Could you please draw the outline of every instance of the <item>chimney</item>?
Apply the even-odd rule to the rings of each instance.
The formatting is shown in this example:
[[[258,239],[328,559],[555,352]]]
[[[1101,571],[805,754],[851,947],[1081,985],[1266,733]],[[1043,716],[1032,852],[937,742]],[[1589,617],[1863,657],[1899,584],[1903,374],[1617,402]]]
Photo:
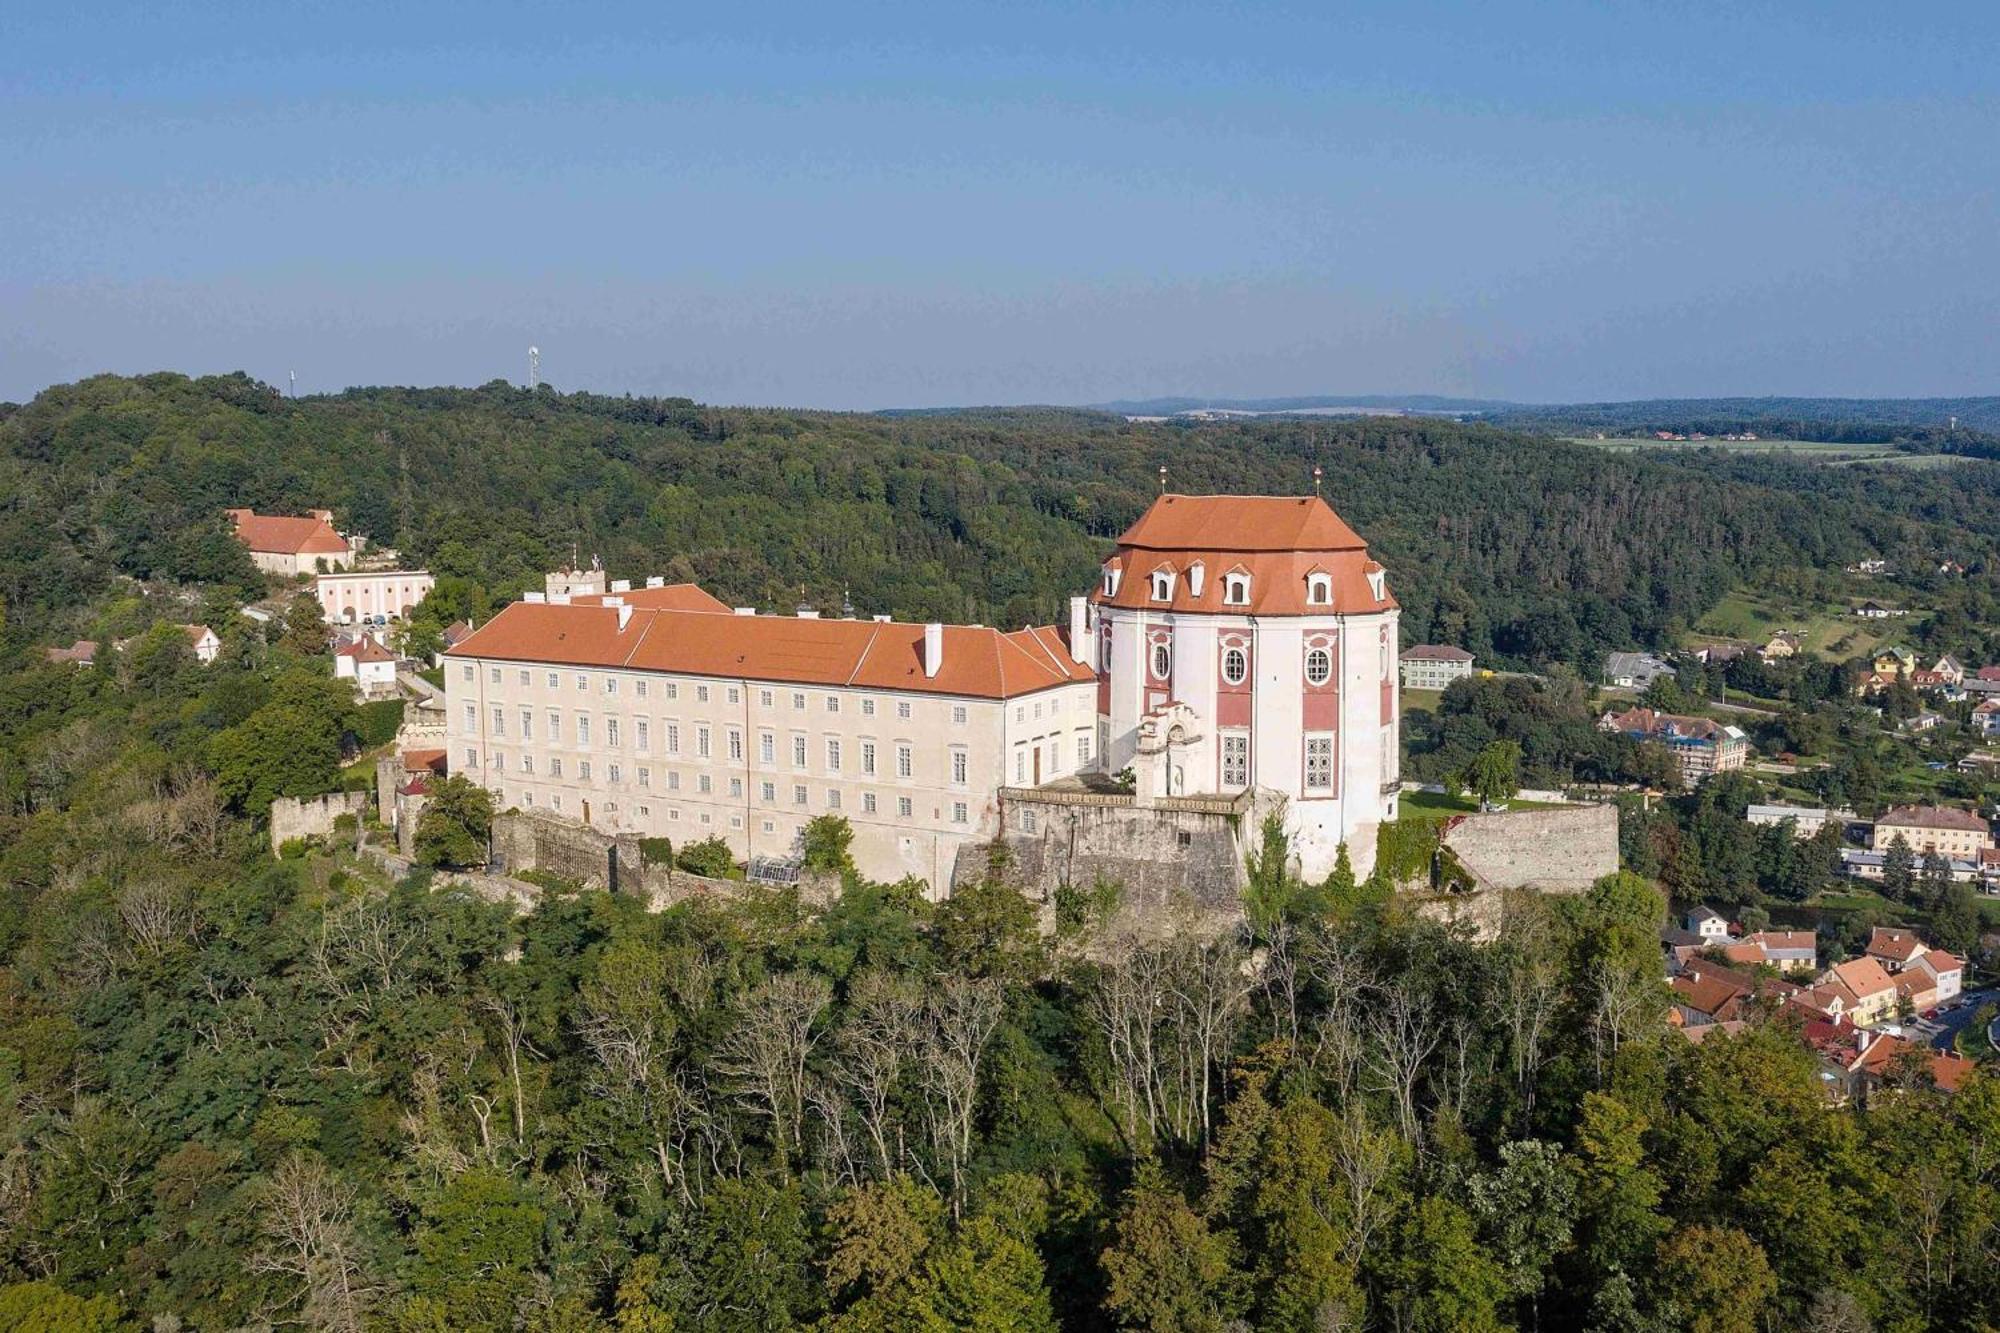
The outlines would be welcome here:
[[[796,619],[815,620],[820,618],[819,610],[815,609],[800,607],[796,613]]]
[[[885,614],[878,614],[871,617],[872,623],[885,624],[892,623],[892,616]]]
[[[659,588],[664,586],[664,578],[661,576],[650,576],[645,579],[645,587],[649,589]]]
[[[614,593],[623,593],[631,590],[631,581],[627,579],[618,579],[610,581],[610,591]]]
[[[733,608],[734,615],[745,617],[754,617],[757,613],[755,606],[749,607],[744,607],[740,606]]]
[[[1071,657],[1077,663],[1095,669],[1095,638],[1089,631],[1088,610],[1088,599],[1083,596],[1072,596],[1069,600],[1069,632]]]
[[[935,678],[941,668],[943,655],[943,624],[936,622],[926,623],[924,630],[924,642],[923,663],[926,677]]]

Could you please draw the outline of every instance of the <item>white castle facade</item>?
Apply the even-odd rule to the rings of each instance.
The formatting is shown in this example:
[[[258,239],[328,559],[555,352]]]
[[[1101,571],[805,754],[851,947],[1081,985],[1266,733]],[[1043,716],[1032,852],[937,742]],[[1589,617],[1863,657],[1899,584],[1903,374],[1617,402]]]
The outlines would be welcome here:
[[[720,836],[744,860],[794,853],[807,820],[829,812],[849,819],[857,868],[874,879],[916,876],[946,893],[959,852],[1001,833],[1005,792],[1042,788],[1104,792],[1129,767],[1141,807],[1160,797],[1268,794],[1281,800],[1301,875],[1324,878],[1344,842],[1360,875],[1373,865],[1379,823],[1396,818],[1399,744],[1397,607],[1365,545],[1320,498],[1187,496],[1163,494],[1120,538],[1091,596],[1072,598],[1067,632],[753,615],[688,586],[535,594],[505,609],[445,655],[451,768],[493,789],[499,805],[549,810],[614,831],[684,840]]]

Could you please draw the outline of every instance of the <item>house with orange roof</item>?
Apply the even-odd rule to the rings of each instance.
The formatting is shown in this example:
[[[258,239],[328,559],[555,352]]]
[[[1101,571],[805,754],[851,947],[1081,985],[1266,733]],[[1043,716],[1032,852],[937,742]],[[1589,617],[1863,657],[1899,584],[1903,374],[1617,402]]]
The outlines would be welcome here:
[[[336,678],[353,680],[357,691],[365,697],[380,697],[396,690],[397,658],[373,638],[364,635],[336,649],[334,656],[334,673]]]
[[[1788,973],[1817,971],[1817,942],[1815,932],[1808,930],[1784,931],[1768,931],[1754,932],[1725,947],[1724,954],[1729,961],[1741,965],[1766,965]]]
[[[264,515],[246,507],[226,510],[233,523],[235,534],[248,550],[257,567],[269,573],[290,577],[346,568],[353,560],[353,544],[333,528],[331,511],[320,509],[301,516]]]
[[[1898,837],[1919,857],[1931,852],[1965,860],[1976,860],[1979,852],[1994,845],[1990,823],[1971,811],[1931,805],[1906,805],[1890,808],[1875,823],[1871,846],[1874,851],[1886,851]]]
[[[1831,1017],[1841,1017],[1859,1028],[1894,1019],[1898,1010],[1898,994],[1895,979],[1876,959],[1865,956],[1838,964],[1826,970],[1801,997],[1809,1006]]]

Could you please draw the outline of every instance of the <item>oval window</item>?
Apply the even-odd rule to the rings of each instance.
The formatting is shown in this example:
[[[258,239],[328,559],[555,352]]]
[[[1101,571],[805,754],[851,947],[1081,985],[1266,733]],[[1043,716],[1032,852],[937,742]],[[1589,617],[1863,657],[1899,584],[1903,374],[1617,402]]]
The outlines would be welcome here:
[[[1225,682],[1231,685],[1241,684],[1247,676],[1247,656],[1241,648],[1230,648],[1225,650],[1222,660],[1222,672]]]
[[[1305,673],[1308,683],[1315,686],[1323,686],[1331,677],[1331,659],[1329,651],[1322,648],[1315,648],[1308,651],[1305,661]]]
[[[1171,669],[1171,650],[1168,644],[1156,644],[1152,650],[1152,673],[1156,679],[1164,680],[1169,677]]]

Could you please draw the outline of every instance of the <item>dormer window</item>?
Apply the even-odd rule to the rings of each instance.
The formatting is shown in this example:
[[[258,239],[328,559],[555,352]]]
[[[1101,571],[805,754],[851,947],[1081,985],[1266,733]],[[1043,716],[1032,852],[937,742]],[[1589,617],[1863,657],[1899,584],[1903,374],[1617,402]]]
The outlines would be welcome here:
[[[1205,566],[1200,562],[1196,562],[1190,566],[1187,574],[1188,590],[1190,597],[1198,599],[1203,595],[1205,576]]]
[[[1163,570],[1152,573],[1151,596],[1155,602],[1170,602],[1173,596],[1174,574],[1170,571]]]
[[[1385,576],[1385,571],[1379,569],[1369,570],[1367,575],[1372,597],[1378,602],[1384,600],[1386,591]]]
[[[1225,577],[1223,601],[1226,605],[1243,606],[1249,604],[1250,578],[1249,574],[1231,573]]]
[[[1120,580],[1120,571],[1115,567],[1106,567],[1103,572],[1103,596],[1108,597],[1114,597],[1117,592]]]
[[[1325,573],[1312,573],[1308,577],[1307,601],[1309,605],[1322,606],[1330,606],[1332,601],[1330,575]]]

